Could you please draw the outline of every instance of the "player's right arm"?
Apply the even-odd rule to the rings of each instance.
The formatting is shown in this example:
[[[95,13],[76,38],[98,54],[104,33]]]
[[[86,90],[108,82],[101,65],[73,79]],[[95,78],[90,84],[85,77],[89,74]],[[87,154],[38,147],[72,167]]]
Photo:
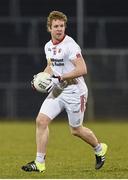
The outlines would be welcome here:
[[[49,63],[48,63],[45,69],[44,68],[44,72],[46,72],[50,74],[51,76],[53,74],[52,70]]]
[[[43,71],[50,74],[51,75],[53,75],[53,72],[51,68],[51,59],[49,57],[49,42],[47,42],[44,47],[45,55],[46,55],[47,65],[46,67]]]

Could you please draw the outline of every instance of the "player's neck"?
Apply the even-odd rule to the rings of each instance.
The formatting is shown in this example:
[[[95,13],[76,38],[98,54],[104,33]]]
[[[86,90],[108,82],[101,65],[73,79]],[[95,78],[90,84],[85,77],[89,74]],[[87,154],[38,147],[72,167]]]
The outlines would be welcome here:
[[[53,39],[51,40],[54,46],[55,45],[56,45],[62,42],[66,35],[64,35],[61,39],[57,40],[59,39]]]

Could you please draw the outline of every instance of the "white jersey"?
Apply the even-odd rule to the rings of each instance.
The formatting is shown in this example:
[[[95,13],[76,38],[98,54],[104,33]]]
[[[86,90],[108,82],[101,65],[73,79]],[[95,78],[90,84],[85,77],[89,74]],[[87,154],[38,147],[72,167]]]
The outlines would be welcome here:
[[[67,73],[71,72],[75,67],[72,62],[75,59],[79,56],[81,56],[81,50],[79,46],[72,38],[67,35],[66,35],[63,40],[59,43],[57,44],[53,44],[51,40],[50,41],[46,43],[45,48],[45,52],[47,61],[51,63],[51,67],[53,71],[53,74],[58,76],[58,75],[60,76]],[[74,91],[79,93],[82,94],[87,94],[87,89],[83,76],[80,77],[76,78],[76,79],[78,83],[79,84],[75,84],[67,86],[64,90],[64,93],[74,92]]]

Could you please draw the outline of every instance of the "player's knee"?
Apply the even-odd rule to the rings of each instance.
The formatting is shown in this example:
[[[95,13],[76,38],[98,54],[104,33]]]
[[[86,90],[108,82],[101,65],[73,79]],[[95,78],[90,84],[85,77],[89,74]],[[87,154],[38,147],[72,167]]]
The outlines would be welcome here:
[[[39,114],[36,119],[36,123],[37,127],[41,127],[40,126],[45,129],[45,127],[46,129],[49,123],[49,120],[45,115],[41,114]]]
[[[80,127],[71,127],[70,131],[71,129],[71,134],[75,136],[79,136],[80,134]]]

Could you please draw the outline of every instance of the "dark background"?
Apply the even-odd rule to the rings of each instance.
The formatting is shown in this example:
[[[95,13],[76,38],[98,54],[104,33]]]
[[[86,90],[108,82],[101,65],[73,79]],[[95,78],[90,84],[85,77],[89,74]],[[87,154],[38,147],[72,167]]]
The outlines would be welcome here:
[[[20,15],[23,16],[31,16],[29,17],[36,16],[41,16],[45,15],[45,16],[52,10],[59,10],[63,11],[69,16],[76,16],[76,1],[74,0],[67,1],[51,0],[17,0],[18,4],[17,2],[20,11]],[[124,17],[128,16],[128,12],[127,7],[128,9],[128,4],[127,0],[104,0],[84,0],[84,7],[86,10],[86,15],[90,17],[90,16],[94,17],[95,16],[100,17],[117,16],[119,17],[120,16]],[[0,3],[0,16],[10,16],[10,4],[14,1],[12,0],[1,0]]]
[[[46,96],[32,91],[30,84],[33,75],[43,70],[46,65],[46,62],[43,48],[46,42],[50,39],[50,35],[47,33],[46,26],[46,19],[50,11],[55,10],[63,11],[67,15],[69,20],[68,23],[67,34],[73,37],[76,41],[79,40],[77,32],[77,1],[75,0],[66,1],[58,0],[1,0],[0,3],[0,103],[1,101],[0,110],[0,117],[13,119],[16,118],[28,118],[35,117],[39,109],[42,102]],[[85,79],[89,88],[89,98],[87,107],[87,117],[91,119],[101,118],[120,119],[127,119],[128,113],[127,109],[128,107],[128,61],[127,63],[128,49],[128,1],[114,0],[83,0],[83,7],[84,25],[83,44],[82,51],[88,67],[88,75]]]

